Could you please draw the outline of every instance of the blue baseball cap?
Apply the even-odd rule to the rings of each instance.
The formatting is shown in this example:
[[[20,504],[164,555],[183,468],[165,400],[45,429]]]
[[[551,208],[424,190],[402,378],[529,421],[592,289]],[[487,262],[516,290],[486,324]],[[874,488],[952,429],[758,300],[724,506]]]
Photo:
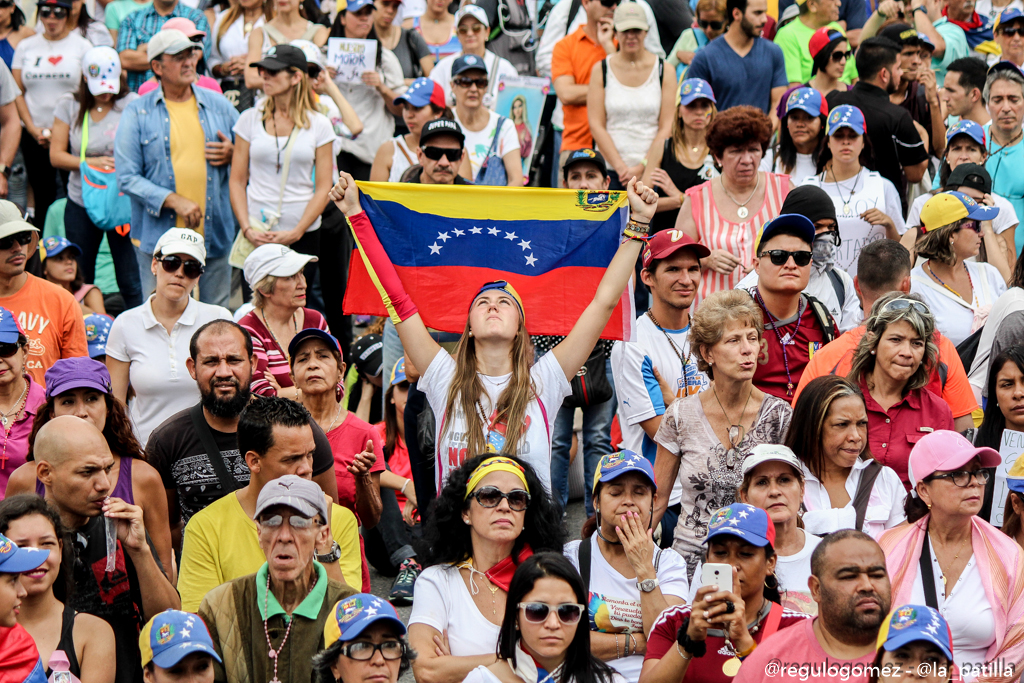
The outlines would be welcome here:
[[[705,80],[698,78],[689,78],[680,82],[677,97],[677,105],[687,105],[698,99],[707,99],[713,103],[717,104],[716,99],[710,84]]]
[[[141,630],[139,640],[143,668],[151,662],[163,669],[171,668],[188,655],[198,652],[208,654],[218,662],[223,662],[217,653],[211,637],[203,620],[196,615],[177,610],[169,609],[154,616]]]
[[[0,574],[18,574],[36,569],[44,563],[49,555],[50,551],[36,548],[20,548],[5,536],[0,533]]]
[[[840,105],[832,110],[827,119],[827,135],[831,136],[841,128],[846,127],[851,129],[859,135],[863,135],[865,131],[865,120],[862,111],[857,107],[850,105]]]
[[[0,343],[9,344],[17,343],[20,337],[23,333],[13,313],[7,309],[0,307]]]
[[[51,256],[55,256],[70,248],[75,252],[76,256],[81,256],[82,254],[80,247],[61,236],[52,236],[44,239],[41,244],[40,255],[41,261]]]
[[[406,635],[406,628],[392,605],[379,597],[364,593],[358,593],[336,603],[324,626],[324,646],[329,647],[337,641],[350,641],[358,637],[366,628],[379,621],[391,622],[400,636]]]
[[[917,37],[922,47],[927,47],[931,51],[935,51],[935,46],[931,39],[926,34],[922,32],[918,32]]]
[[[288,350],[288,354],[290,358],[294,356],[302,342],[311,338],[316,338],[322,340],[329,346],[336,349],[341,354],[341,349],[340,344],[334,336],[325,331],[315,328],[306,328],[296,333],[289,344]]]
[[[1019,75],[1024,76],[1024,70],[1023,70],[1011,61],[1006,60],[1002,60],[991,66],[988,70],[987,75],[990,76],[994,73],[1001,71],[1007,71],[1014,72]]]
[[[998,15],[993,25],[993,31],[998,30],[1002,25],[1011,21],[1024,19],[1024,12],[1022,12],[1018,9],[1014,8],[1010,8],[1005,10]]]
[[[84,321],[89,352],[89,357],[94,359],[105,354],[105,349],[111,326],[113,321],[110,317],[102,314],[94,313],[85,317]]]
[[[718,536],[732,535],[758,547],[773,546],[775,539],[775,527],[767,512],[763,509],[744,503],[735,503],[717,510],[712,516],[708,528],[705,545]]]
[[[453,62],[451,70],[451,77],[453,78],[468,70],[478,70],[482,71],[486,74],[488,72],[484,59],[476,55],[470,54],[463,54]]]
[[[811,116],[816,117],[828,114],[828,106],[818,90],[808,87],[800,87],[790,92],[785,105],[785,114],[788,114],[795,109],[799,109],[805,112]]]
[[[389,385],[394,385],[403,382],[408,382],[405,369],[405,358],[403,355],[395,364],[391,373]]]
[[[986,144],[986,138],[984,130],[982,126],[973,121],[962,119],[948,129],[946,136],[948,142],[958,135],[966,135],[976,142],[984,148]]]
[[[374,4],[373,0],[348,0],[346,11],[354,13],[368,6],[373,6]]]
[[[923,641],[937,646],[951,663],[953,659],[952,639],[949,625],[937,610],[927,606],[909,604],[896,608],[878,631],[877,648],[883,648],[887,651],[891,652],[909,643]]]
[[[419,108],[432,104],[441,109],[446,107],[445,93],[441,85],[429,78],[421,77],[413,81],[403,94],[396,98],[392,103],[397,106],[404,102],[414,107]]]
[[[816,232],[814,223],[804,215],[795,214],[781,214],[762,226],[755,242],[755,255],[760,249],[760,245],[773,237],[781,228],[795,228],[801,237],[809,244],[813,244]]]
[[[624,450],[605,455],[601,458],[596,468],[591,492],[596,489],[598,483],[607,483],[627,473],[636,472],[645,476],[657,491],[657,486],[653,466],[648,459],[630,450]]]

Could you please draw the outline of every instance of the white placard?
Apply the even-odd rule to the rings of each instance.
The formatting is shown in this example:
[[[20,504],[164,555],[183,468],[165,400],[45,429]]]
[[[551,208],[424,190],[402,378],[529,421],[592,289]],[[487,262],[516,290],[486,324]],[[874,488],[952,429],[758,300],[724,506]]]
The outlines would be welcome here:
[[[327,65],[337,70],[336,82],[347,83],[361,83],[363,72],[374,70],[377,46],[377,40],[369,40],[342,38],[328,38]]]
[[[1003,523],[1004,512],[1008,491],[1006,477],[1011,468],[1024,451],[1024,432],[1004,429],[1001,439],[999,452],[1002,463],[996,468],[996,474],[990,521],[994,526],[1001,527]]]

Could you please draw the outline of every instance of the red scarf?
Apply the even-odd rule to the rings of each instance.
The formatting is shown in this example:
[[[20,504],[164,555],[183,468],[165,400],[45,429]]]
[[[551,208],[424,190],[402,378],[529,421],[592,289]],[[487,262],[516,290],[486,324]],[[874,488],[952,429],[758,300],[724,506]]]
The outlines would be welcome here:
[[[495,565],[490,569],[484,573],[488,580],[494,585],[498,586],[507,593],[513,576],[518,565],[530,557],[533,553],[532,549],[528,543],[523,546],[515,560],[510,556]]]
[[[948,17],[947,11],[948,7],[943,7],[942,11],[942,15],[946,17],[949,21],[951,23],[958,26],[964,30],[967,31],[974,29],[981,28],[984,24],[982,19],[976,11],[972,14],[971,20],[966,22],[954,20]]]

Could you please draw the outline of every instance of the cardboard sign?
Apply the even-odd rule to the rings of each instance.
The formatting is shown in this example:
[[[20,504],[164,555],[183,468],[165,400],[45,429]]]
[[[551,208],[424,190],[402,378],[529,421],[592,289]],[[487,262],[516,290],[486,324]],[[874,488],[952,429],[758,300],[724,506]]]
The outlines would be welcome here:
[[[1004,510],[1008,494],[1008,490],[1006,477],[1011,468],[1024,451],[1024,432],[1004,429],[1001,440],[999,451],[1002,462],[996,469],[994,490],[990,520],[994,526],[1001,527],[1003,523]]]
[[[342,38],[328,38],[327,65],[337,70],[336,83],[361,83],[363,72],[375,70],[376,62],[377,40],[369,40]]]

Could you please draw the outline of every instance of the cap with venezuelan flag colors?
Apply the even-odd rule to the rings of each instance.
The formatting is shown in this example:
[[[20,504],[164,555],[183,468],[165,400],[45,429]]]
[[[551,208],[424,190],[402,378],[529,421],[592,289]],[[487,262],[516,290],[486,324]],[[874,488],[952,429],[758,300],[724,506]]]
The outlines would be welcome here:
[[[339,601],[334,607],[324,626],[324,644],[325,648],[340,640],[348,641],[355,639],[368,627],[374,623],[383,620],[391,622],[400,636],[406,635],[406,628],[400,619],[396,610],[391,604],[376,596],[364,593],[359,593]]]
[[[951,633],[948,624],[938,611],[928,606],[907,604],[895,609],[883,623],[878,635],[877,648],[883,648],[887,651],[892,652],[909,643],[921,641],[936,645],[952,664],[953,650]]]
[[[200,617],[183,611],[169,609],[154,616],[141,630],[139,640],[143,668],[152,661],[156,666],[165,669],[173,667],[186,656],[196,652],[200,652],[210,655],[218,662],[222,661],[215,648],[206,626]]]

